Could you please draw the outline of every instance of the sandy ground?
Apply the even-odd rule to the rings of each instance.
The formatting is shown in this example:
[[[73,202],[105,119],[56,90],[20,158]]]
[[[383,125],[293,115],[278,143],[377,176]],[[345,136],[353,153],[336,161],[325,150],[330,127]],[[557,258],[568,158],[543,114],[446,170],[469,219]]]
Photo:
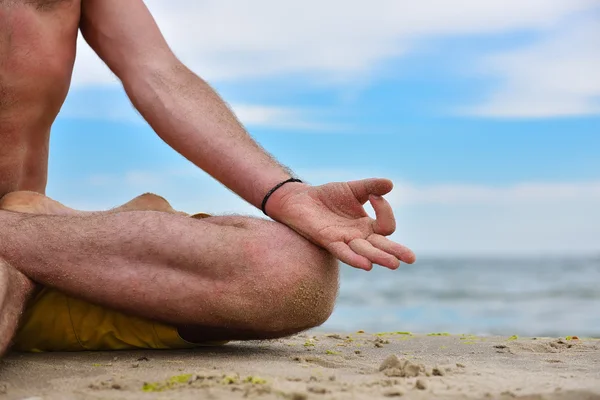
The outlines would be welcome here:
[[[98,353],[11,354],[0,365],[0,399],[239,399],[246,398],[269,399],[366,399],[389,398],[418,399],[600,399],[600,339],[488,338],[460,335],[413,335],[401,333],[375,334],[368,333],[338,334],[308,334],[270,342],[232,344],[219,348],[202,348],[191,351],[149,351]]]

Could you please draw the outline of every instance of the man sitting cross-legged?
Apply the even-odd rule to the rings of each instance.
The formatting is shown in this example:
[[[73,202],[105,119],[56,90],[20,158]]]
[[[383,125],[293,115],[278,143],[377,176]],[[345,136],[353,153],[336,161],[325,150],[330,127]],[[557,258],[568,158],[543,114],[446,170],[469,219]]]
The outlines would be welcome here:
[[[311,186],[292,178],[293,174],[252,139],[220,96],[173,53],[142,0],[28,0],[0,1],[0,191],[5,210],[0,210],[0,355],[7,349],[24,311],[24,318],[16,342],[18,347],[28,349],[70,349],[69,344],[49,342],[72,323],[71,342],[82,348],[103,348],[98,337],[83,338],[86,326],[97,328],[89,335],[116,336],[108,347],[130,346],[155,347],[189,346],[180,337],[195,343],[241,339],[264,339],[287,335],[322,323],[331,314],[338,285],[338,259],[353,267],[370,270],[375,263],[395,270],[401,262],[412,263],[415,255],[407,248],[387,238],[396,228],[391,206],[382,196],[393,190],[391,181],[382,178]],[[238,216],[191,217],[175,212],[164,202],[156,210],[147,197],[107,213],[82,213],[69,210],[43,197],[47,184],[50,131],[69,89],[79,32],[120,81],[134,107],[166,144],[275,221]],[[362,206],[369,200],[377,216],[371,219]],[[39,336],[38,341],[28,341],[30,331]],[[361,153],[347,157],[380,157]],[[58,306],[55,319],[46,319]],[[139,342],[129,343],[133,335]]]
[[[192,250],[167,239],[157,247],[147,249],[149,256],[167,245],[182,251],[172,253],[173,273],[149,266],[148,271],[127,271],[127,265],[95,265],[101,269],[115,268],[115,279],[122,277],[126,281],[115,282],[111,279],[99,279],[98,285],[115,285],[107,292],[120,293],[112,299],[108,293],[95,300],[125,312],[115,311],[66,294],[50,287],[39,287],[24,314],[14,342],[14,349],[24,351],[61,351],[145,348],[184,348],[216,341],[271,338],[293,333],[322,323],[331,313],[337,290],[338,270],[335,260],[327,252],[312,245],[280,224],[242,217],[211,217],[204,213],[191,216],[202,220],[193,220],[174,210],[165,199],[151,194],[143,195],[120,207],[104,213],[91,213],[74,210],[35,192],[14,192],[0,200],[0,210],[19,212],[20,222],[33,221],[41,215],[100,219],[115,216],[137,215],[142,211],[149,218],[155,216],[165,224],[163,235],[160,227],[147,238],[159,241],[168,237],[170,226],[179,230],[198,228],[198,234],[206,223],[234,233],[238,240],[231,249],[231,257],[211,257],[209,248],[202,252],[203,238],[191,238],[196,248]],[[26,290],[7,293],[7,301],[13,295],[15,304],[23,304],[21,293],[35,291],[24,275],[0,260],[0,279],[12,284],[0,284],[0,287],[12,288],[17,285]],[[276,258],[270,257],[265,246],[256,246],[253,229],[269,235],[274,247],[286,246],[290,252],[272,251]],[[102,258],[107,255],[89,253],[92,248],[67,241],[70,248],[62,250]],[[190,251],[205,253],[195,265],[184,265]],[[143,265],[153,261],[138,253],[135,258]],[[143,277],[140,282],[124,277],[137,272]],[[110,237],[106,237],[93,244],[109,244]],[[93,272],[85,286],[94,287]],[[135,289],[149,281],[142,294]],[[51,267],[59,258],[58,254],[53,262],[41,262]],[[151,296],[155,297],[144,304],[139,302]],[[190,286],[195,282],[201,284],[196,290]],[[184,286],[172,285],[175,278]],[[297,254],[290,262],[289,256],[292,251]],[[16,307],[12,314],[18,314],[20,310]]]

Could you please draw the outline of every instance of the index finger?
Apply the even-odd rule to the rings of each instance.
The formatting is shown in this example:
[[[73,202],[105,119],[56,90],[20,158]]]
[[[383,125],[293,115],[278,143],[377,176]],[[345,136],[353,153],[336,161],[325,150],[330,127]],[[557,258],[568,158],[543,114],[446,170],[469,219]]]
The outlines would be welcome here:
[[[395,256],[401,261],[408,264],[412,264],[416,261],[416,257],[413,251],[407,247],[400,244],[394,242],[383,236],[377,234],[373,234],[366,239],[375,247]]]

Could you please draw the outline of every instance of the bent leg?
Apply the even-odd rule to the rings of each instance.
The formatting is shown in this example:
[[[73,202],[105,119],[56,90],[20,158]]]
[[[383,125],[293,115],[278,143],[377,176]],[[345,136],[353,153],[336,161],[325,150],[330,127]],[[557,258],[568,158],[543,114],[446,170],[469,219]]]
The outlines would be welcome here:
[[[16,331],[19,320],[25,308],[28,299],[34,291],[34,285],[25,275],[13,268],[0,258],[0,357],[6,352]]]
[[[27,301],[35,290],[35,284],[26,276],[0,258],[0,357],[6,352],[17,330],[19,321],[26,307]],[[63,215],[77,215],[92,214],[69,208],[39,193],[22,191],[10,193],[0,199],[0,210],[32,214]],[[135,198],[122,206],[107,212],[118,212],[140,210],[147,210],[177,213],[165,199],[153,194],[147,193]]]
[[[40,283],[94,303],[163,322],[187,326],[189,331],[197,335],[199,325],[206,336],[193,340],[228,339],[259,338],[281,336],[318,325],[330,315],[337,291],[338,279],[337,262],[325,251],[311,244],[282,224],[243,217],[214,217],[198,220],[171,214],[147,212],[128,212],[79,216],[26,216],[15,213],[0,213],[0,223],[11,227],[0,234],[4,236],[2,252],[16,268]]]

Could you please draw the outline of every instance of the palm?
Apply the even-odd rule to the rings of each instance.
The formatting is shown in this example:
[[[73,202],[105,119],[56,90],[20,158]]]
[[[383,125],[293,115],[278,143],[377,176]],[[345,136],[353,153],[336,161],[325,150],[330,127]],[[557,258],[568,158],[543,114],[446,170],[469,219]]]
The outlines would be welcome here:
[[[290,193],[282,204],[281,210],[286,217],[284,222],[308,239],[328,250],[339,259],[354,267],[370,270],[374,263],[394,269],[399,266],[399,261],[410,263],[414,262],[414,255],[409,249],[386,238],[395,231],[395,221],[391,207],[382,196],[392,190],[392,182],[384,179],[369,179],[358,181],[339,183],[334,183],[308,188]],[[371,219],[362,206],[369,200],[376,213],[376,219]]]

